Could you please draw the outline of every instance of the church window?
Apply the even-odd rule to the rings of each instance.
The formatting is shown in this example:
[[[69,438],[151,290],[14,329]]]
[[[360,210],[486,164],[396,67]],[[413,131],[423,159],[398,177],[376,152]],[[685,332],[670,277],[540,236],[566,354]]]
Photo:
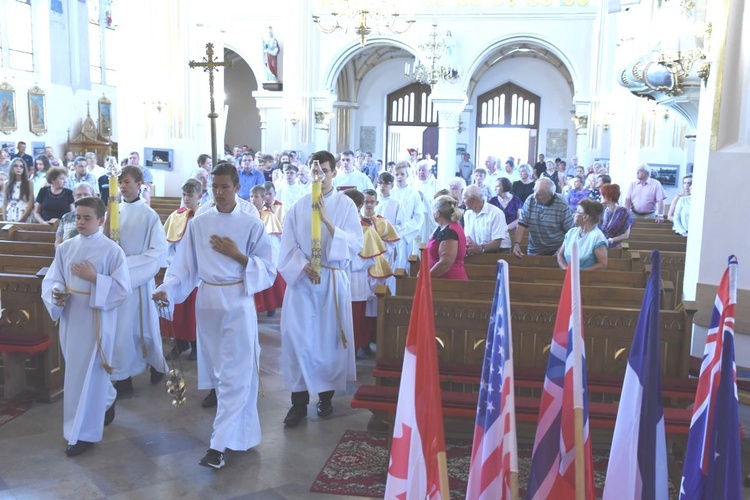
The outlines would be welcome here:
[[[0,0],[1,9],[4,13],[0,18],[0,67],[28,71],[34,71],[32,20],[31,0]]]
[[[113,10],[114,0],[89,0],[87,4],[89,13],[89,43],[90,75],[91,83],[111,85],[116,85],[116,73],[114,67],[116,38],[115,27],[113,16]]]

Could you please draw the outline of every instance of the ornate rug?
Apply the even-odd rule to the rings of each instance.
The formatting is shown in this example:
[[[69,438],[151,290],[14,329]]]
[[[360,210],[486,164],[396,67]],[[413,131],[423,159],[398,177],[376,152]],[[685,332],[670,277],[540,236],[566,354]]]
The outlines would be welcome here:
[[[0,402],[0,426],[1,426],[9,422],[15,418],[21,415],[33,406],[33,399],[30,395],[22,394],[10,401]]]
[[[347,430],[313,484],[309,491],[319,493],[381,498],[384,496],[388,462],[389,458],[387,448],[388,436],[384,433]],[[467,439],[446,439],[446,446],[451,499],[460,500],[465,497],[471,450],[471,441]],[[532,444],[524,445],[519,443],[519,497],[524,498],[531,462]],[[608,461],[608,452],[594,450],[594,479],[597,496],[601,497],[605,479]],[[670,483],[670,498],[676,495]]]

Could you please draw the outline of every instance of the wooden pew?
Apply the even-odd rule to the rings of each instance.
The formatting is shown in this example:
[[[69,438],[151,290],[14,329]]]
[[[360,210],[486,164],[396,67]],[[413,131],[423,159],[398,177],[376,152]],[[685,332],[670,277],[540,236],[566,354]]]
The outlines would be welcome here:
[[[645,290],[641,288],[621,287],[615,284],[608,286],[581,286],[582,305],[592,305],[616,308],[621,307],[640,308],[642,303]],[[433,296],[444,298],[480,300],[492,301],[495,289],[495,281],[473,281],[469,287],[465,282],[453,280],[432,279],[432,286]],[[513,302],[537,302],[551,304],[558,304],[562,288],[562,283],[526,283],[510,281],[510,297]],[[396,271],[396,295],[413,297],[416,287],[416,278],[406,276],[402,269]],[[666,291],[662,290],[662,309],[672,309],[674,305],[671,288]]]
[[[16,255],[0,254],[0,273],[15,274],[21,274],[36,275],[42,269],[51,265],[54,257],[48,256]]]
[[[23,223],[0,221],[0,240],[5,240],[10,239],[11,231],[12,228],[30,231],[38,231],[55,233],[60,220],[55,219],[53,224]]]
[[[522,260],[510,254],[492,253],[482,253],[465,257],[465,264],[474,265],[495,265],[498,259],[502,259],[506,260],[510,263],[521,265],[525,267],[556,268],[560,268],[555,256],[525,256]],[[629,271],[633,270],[633,259],[639,258],[639,254],[635,254],[631,253],[621,258],[619,249],[610,249],[609,253],[607,270]],[[639,271],[644,270],[641,265]]]
[[[2,353],[3,369],[4,397],[9,398],[29,387],[36,393],[38,401],[53,402],[62,396],[64,373],[64,364],[59,344],[57,327],[51,320],[41,298],[41,277],[29,275],[0,273],[0,299],[2,303],[2,316],[0,320],[0,353]]]
[[[45,243],[7,240],[0,240],[0,254],[24,255],[41,256],[48,256],[53,257],[55,253],[55,248],[53,243]]]
[[[9,231],[9,239],[12,241],[21,241],[45,243],[55,243],[56,233],[48,231],[35,231],[23,229],[14,226]]]
[[[661,251],[678,252],[686,252],[686,241],[674,243],[668,242],[665,243],[661,242],[646,242],[629,239],[621,244],[624,251],[645,251],[649,252],[656,248]]]

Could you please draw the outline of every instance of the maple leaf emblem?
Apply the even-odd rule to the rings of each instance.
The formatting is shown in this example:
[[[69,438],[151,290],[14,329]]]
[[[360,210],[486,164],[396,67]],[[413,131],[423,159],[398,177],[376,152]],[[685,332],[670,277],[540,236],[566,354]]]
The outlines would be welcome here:
[[[402,437],[398,438],[394,437],[392,441],[391,452],[391,462],[388,471],[389,475],[399,479],[407,480],[411,439],[412,428],[402,422]]]

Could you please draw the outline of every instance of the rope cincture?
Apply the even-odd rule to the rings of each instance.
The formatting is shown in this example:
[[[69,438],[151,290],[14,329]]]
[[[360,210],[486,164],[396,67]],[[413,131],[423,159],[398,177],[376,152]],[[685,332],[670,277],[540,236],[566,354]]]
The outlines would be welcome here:
[[[103,368],[108,374],[112,374],[114,369],[108,362],[104,353],[101,341],[99,312],[98,309],[93,308],[94,322],[94,331],[97,347],[97,351],[100,358],[100,363]],[[90,296],[91,292],[86,292],[70,288],[67,288],[69,292],[81,295]]]
[[[337,324],[339,331],[339,337],[345,349],[347,348],[348,344],[343,328],[343,323],[341,319],[340,311],[338,301],[336,278],[335,273],[337,271],[341,271],[345,268],[337,268],[325,265],[321,265],[322,268],[328,269],[332,271],[333,277],[333,284],[334,302],[337,320]]]

